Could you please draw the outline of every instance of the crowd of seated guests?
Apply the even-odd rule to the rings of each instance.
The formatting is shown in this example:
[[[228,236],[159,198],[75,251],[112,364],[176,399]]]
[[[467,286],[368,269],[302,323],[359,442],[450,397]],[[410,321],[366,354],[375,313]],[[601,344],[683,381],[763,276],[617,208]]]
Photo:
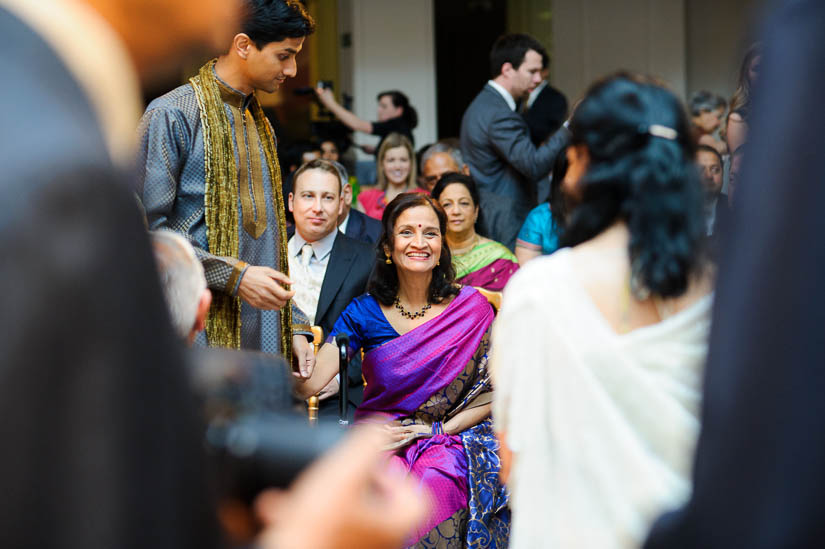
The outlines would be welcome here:
[[[271,241],[243,237],[228,254],[258,241],[279,247],[278,265],[255,266],[195,243],[181,226],[216,210],[208,195],[168,231],[146,232],[126,185],[103,149],[104,125],[93,116],[73,76],[61,85],[54,52],[43,53],[41,37],[5,8],[0,10],[0,25],[19,47],[3,58],[23,85],[6,87],[24,113],[37,114],[36,97],[56,115],[38,134],[14,117],[3,129],[7,177],[2,183],[1,280],[12,289],[4,299],[2,349],[3,483],[7,495],[0,537],[11,547],[121,547],[218,547],[218,517],[231,544],[249,546],[210,489],[203,445],[215,433],[198,422],[194,379],[218,367],[244,407],[294,411],[293,398],[321,397],[321,416],[335,414],[341,389],[348,388],[347,415],[358,425],[346,443],[322,457],[284,493],[254,491],[263,529],[253,522],[246,533],[259,547],[639,547],[658,515],[687,501],[693,453],[701,425],[699,412],[718,254],[742,203],[753,197],[739,187],[763,50],[757,43],[745,54],[726,121],[726,102],[708,91],[693,94],[687,112],[672,92],[648,77],[621,72],[594,83],[568,118],[566,99],[548,84],[549,55],[529,35],[503,35],[490,50],[490,78],[462,116],[461,135],[413,151],[417,112],[400,90],[379,93],[377,123],[364,120],[340,106],[327,86],[314,90],[319,102],[351,130],[377,135],[375,188],[348,176],[343,143],[321,136],[285,149],[277,165],[266,147],[267,205],[286,207],[292,216],[286,235],[278,215],[263,224]],[[303,354],[291,369],[278,353],[197,347],[215,299],[242,307],[235,281],[267,269],[277,299],[256,309],[300,312],[323,333],[321,349]],[[124,38],[137,64],[160,64],[142,40],[159,20],[168,38],[185,15],[144,17],[167,3],[112,0],[105,11],[89,0],[77,14],[59,1],[49,8],[75,24],[98,12],[104,32],[140,28]],[[314,27],[296,0],[248,0],[245,19],[260,17],[275,35],[264,43],[302,42],[311,29],[284,30],[284,9]],[[48,134],[59,164],[32,162],[26,145]],[[209,289],[203,264],[224,262],[234,282]],[[249,228],[235,203],[220,220],[234,232]],[[751,389],[724,403],[728,411],[756,392],[726,369],[729,386]],[[284,337],[291,335],[308,351],[307,325],[284,323]],[[794,542],[770,520],[762,542]],[[810,167],[815,157],[799,137],[789,149]],[[346,335],[347,377],[340,379],[338,335]],[[808,37],[780,41],[810,50],[821,24]],[[206,174],[190,187],[236,182]],[[802,522],[791,498],[772,497]],[[154,154],[189,153],[182,141],[177,151],[159,146]],[[714,526],[705,522],[693,535],[714,536]],[[154,175],[172,180],[174,169],[158,169]],[[246,438],[236,445],[246,452],[257,442]],[[268,123],[254,126],[272,143]],[[163,192],[163,209],[174,210],[174,201]],[[549,184],[549,199],[538,203],[543,184]],[[255,222],[267,221],[255,201]],[[243,32],[246,51],[258,51]],[[502,301],[492,308],[490,290]]]
[[[410,140],[399,134],[387,134],[378,152],[378,188],[362,188],[354,203],[383,224],[365,293],[343,309],[313,367],[301,370],[297,390],[306,397],[334,383],[338,359],[330,335],[347,334],[350,358],[363,351],[364,400],[354,414],[357,420],[382,418],[395,441],[392,460],[431,493],[428,518],[407,541],[422,546],[450,542],[450,531],[469,544],[480,531],[507,547],[509,507],[514,512],[512,547],[577,544],[584,540],[605,548],[639,543],[658,511],[680,504],[688,493],[690,456],[698,431],[699,383],[706,351],[713,275],[710,259],[717,246],[706,238],[726,230],[743,149],[733,150],[727,196],[722,194],[727,147],[721,125],[727,103],[704,90],[693,95],[688,112],[657,80],[621,73],[594,85],[555,137],[556,155],[545,176],[550,180],[549,199],[533,207],[519,225],[512,197],[479,186],[459,147],[449,139],[421,148],[417,158]],[[488,345],[493,311],[471,287],[505,292],[493,348]],[[490,381],[487,367],[488,354],[496,369],[496,420],[502,446],[488,438]],[[501,472],[514,499],[509,504],[501,483],[484,484],[473,467],[483,464]],[[477,323],[469,341],[452,332],[467,317]],[[564,425],[588,425],[599,441],[581,439]],[[644,419],[636,413],[640,402],[657,403],[657,418]],[[610,395],[608,408],[595,404],[599,394]],[[554,511],[551,522],[539,511],[549,504]],[[485,508],[475,500],[477,491],[488,494]],[[621,423],[623,436],[602,426]],[[451,345],[462,352],[459,360],[446,352]],[[619,365],[624,373],[615,377],[606,373]],[[529,131],[512,139],[530,141]],[[750,71],[744,87],[756,77]],[[536,422],[548,428],[536,433]],[[582,477],[588,489],[574,482]],[[550,260],[532,261],[554,253]]]
[[[316,139],[300,165],[291,166],[289,209],[296,219],[288,250],[296,302],[326,337],[313,365],[297,365],[295,390],[300,397],[321,396],[321,416],[335,414],[339,387],[336,334],[348,335],[350,415],[357,422],[384,422],[394,467],[411,475],[426,498],[427,516],[404,543],[417,546],[468,546],[484,537],[499,548],[590,543],[611,548],[639,542],[658,511],[682,502],[688,490],[688,468],[699,425],[697,403],[708,330],[713,268],[709,265],[719,248],[716,237],[727,229],[743,148],[732,150],[726,194],[722,194],[731,116],[722,128],[726,102],[704,90],[692,95],[687,112],[658,81],[624,73],[594,84],[565,125],[537,142],[522,117],[535,87],[508,72],[519,64],[498,70],[480,98],[497,108],[516,102],[503,135],[489,135],[490,144],[505,139],[521,153],[495,161],[516,174],[524,157],[542,160],[542,172],[514,175],[536,191],[548,179],[550,195],[520,219],[526,198],[477,181],[478,172],[464,161],[462,148],[478,159],[478,138],[444,139],[414,152],[406,95],[399,105],[392,94],[379,95],[379,123],[369,124],[337,105],[328,89],[315,90],[322,103],[353,130],[382,135],[376,154],[377,186],[352,186],[334,139]],[[499,43],[491,54],[493,63],[519,56],[525,68],[533,59],[536,43],[520,38]],[[747,99],[759,56],[749,52],[732,112],[734,125],[747,113]],[[495,311],[474,288],[505,293],[493,348],[489,342]],[[642,419],[635,411],[640,402],[657,403],[656,419]],[[589,425],[586,441],[563,425]],[[498,439],[492,435],[491,404],[495,399]],[[608,409],[594,403],[599,392],[610,396]],[[605,372],[619,365],[624,373],[615,379]],[[602,427],[621,423],[623,435]],[[538,511],[551,506],[552,520]],[[589,351],[563,354],[572,347]],[[496,399],[490,375],[496,375]]]
[[[537,85],[547,74],[547,53],[530,37],[515,35],[499,40],[491,51],[492,78],[475,102],[480,104],[464,115],[461,144],[448,138],[414,152],[412,134],[417,118],[404,93],[380,93],[378,123],[366,122],[337,104],[329,88],[316,89],[320,102],[351,129],[381,136],[376,153],[377,186],[353,187],[333,138],[298,144],[288,157],[284,193],[293,218],[288,247],[294,301],[327,338],[313,363],[297,364],[295,392],[302,397],[321,396],[323,414],[334,414],[339,386],[336,334],[348,335],[350,415],[358,422],[384,422],[394,467],[411,475],[427,503],[427,515],[404,542],[416,546],[469,546],[483,538],[497,547],[579,543],[586,538],[595,546],[620,546],[639,541],[656,512],[685,498],[690,454],[698,428],[697,402],[709,320],[711,271],[704,252],[705,237],[723,229],[733,198],[742,148],[734,148],[727,197],[721,196],[726,143],[715,136],[727,105],[717,96],[701,91],[691,98],[689,119],[673,94],[646,78],[623,73],[594,84],[566,124],[537,140],[523,117],[530,98],[553,88]],[[758,52],[747,57],[727,127],[746,119],[748,94],[759,63]],[[504,306],[497,320],[495,347],[490,342],[496,312],[475,288],[504,293]],[[660,406],[655,420],[641,419],[636,408],[643,400]],[[590,425],[599,440],[582,439],[564,426]],[[545,178],[550,182],[549,199],[536,205],[536,191]],[[609,395],[609,410],[596,403],[600,390]],[[505,187],[490,179],[491,173],[507,173]],[[508,153],[491,159],[487,153],[506,144]],[[603,426],[621,423],[625,439]],[[548,523],[541,511],[548,504],[554,513]],[[495,400],[497,440],[490,411]],[[621,365],[624,378],[606,371]],[[561,352],[574,346],[588,352]],[[510,508],[515,515],[510,539]]]

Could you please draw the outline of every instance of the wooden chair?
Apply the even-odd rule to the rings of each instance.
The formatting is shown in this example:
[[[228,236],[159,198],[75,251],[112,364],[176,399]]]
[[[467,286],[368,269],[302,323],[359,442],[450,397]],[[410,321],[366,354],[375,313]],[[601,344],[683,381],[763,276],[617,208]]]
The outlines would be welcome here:
[[[479,287],[475,287],[487,300],[493,308],[496,313],[500,310],[502,299],[502,292],[489,290]]]
[[[318,395],[314,395],[307,399],[309,424],[313,425],[318,422],[319,399]],[[323,342],[323,329],[319,326],[312,326],[311,329],[313,336],[314,353],[317,354]]]

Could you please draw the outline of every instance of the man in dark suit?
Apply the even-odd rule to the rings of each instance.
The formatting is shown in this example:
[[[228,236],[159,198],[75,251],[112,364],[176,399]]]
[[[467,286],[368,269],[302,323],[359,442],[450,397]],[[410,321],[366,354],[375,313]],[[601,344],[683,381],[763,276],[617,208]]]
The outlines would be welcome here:
[[[568,142],[568,133],[566,129],[559,130],[537,149],[531,140],[529,128],[523,117],[516,110],[516,101],[530,93],[541,81],[543,47],[534,39],[526,35],[513,34],[500,37],[495,43],[490,54],[492,79],[484,87],[464,113],[460,134],[461,150],[480,189],[513,199],[515,203],[514,215],[520,224],[537,202],[537,181],[548,176],[557,155]]]
[[[542,82],[530,93],[525,102],[524,117],[529,127],[533,144],[538,146],[559,129],[567,117],[568,111],[568,105],[566,97],[558,90],[549,84],[549,57],[545,52],[542,56]]]
[[[372,218],[352,208],[353,192],[347,178],[345,177],[343,186],[342,195],[343,202],[342,211],[338,219],[339,230],[351,238],[373,245],[376,243],[380,236],[382,228],[380,221]],[[346,176],[346,169],[340,164],[336,164],[343,176]]]
[[[702,424],[694,467],[692,498],[681,511],[660,518],[644,546],[649,549],[715,548],[746,547],[750,549],[822,547],[825,542],[825,397],[825,286],[825,247],[819,242],[825,228],[822,206],[825,201],[825,164],[821,158],[825,145],[825,110],[821,101],[825,94],[825,4],[819,0],[788,0],[765,26],[761,71],[753,93],[752,122],[742,176],[735,193],[735,205],[719,268],[703,401]]]
[[[351,238],[370,244],[374,244],[378,241],[382,229],[380,221],[370,217],[357,210],[351,208],[351,201],[344,206],[343,218],[340,222],[342,232]],[[349,196],[353,195],[350,187]],[[345,187],[349,187],[348,183]]]
[[[375,258],[375,252],[370,245],[349,237],[338,230],[336,222],[343,208],[342,189],[344,180],[338,164],[320,159],[304,164],[295,172],[293,192],[289,196],[289,208],[295,218],[295,233],[289,240],[287,247],[295,302],[309,317],[310,323],[323,327],[325,339],[330,335],[335,322],[352,299],[364,293]],[[352,410],[360,403],[363,390],[360,361],[354,359],[349,370],[349,399]],[[338,413],[337,398],[329,398],[337,394],[339,382],[335,378],[320,394],[323,403],[320,410],[321,414]]]

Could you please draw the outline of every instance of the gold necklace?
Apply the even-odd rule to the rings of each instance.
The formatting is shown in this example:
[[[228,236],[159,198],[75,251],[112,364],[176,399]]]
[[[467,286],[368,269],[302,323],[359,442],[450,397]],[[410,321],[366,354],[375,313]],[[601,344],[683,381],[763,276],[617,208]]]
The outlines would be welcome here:
[[[431,309],[431,304],[427,303],[420,311],[416,312],[408,312],[401,304],[400,299],[397,295],[394,301],[395,308],[399,311],[402,317],[413,320],[417,318],[424,317],[427,310]]]

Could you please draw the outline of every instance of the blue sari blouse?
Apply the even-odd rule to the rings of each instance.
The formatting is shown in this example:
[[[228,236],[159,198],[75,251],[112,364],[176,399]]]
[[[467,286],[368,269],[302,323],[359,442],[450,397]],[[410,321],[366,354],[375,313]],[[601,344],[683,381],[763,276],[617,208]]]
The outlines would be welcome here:
[[[330,336],[325,340],[329,343],[334,343],[334,336],[344,332],[349,338],[348,350],[350,358],[362,347],[365,353],[399,336],[399,335],[386,318],[377,300],[371,294],[364,294],[354,299],[346,308],[335,323]]]
[[[539,205],[530,211],[517,237],[516,245],[533,250],[540,250],[543,255],[548,255],[556,251],[559,246],[559,241],[555,224],[553,220],[549,204],[545,202]]]

